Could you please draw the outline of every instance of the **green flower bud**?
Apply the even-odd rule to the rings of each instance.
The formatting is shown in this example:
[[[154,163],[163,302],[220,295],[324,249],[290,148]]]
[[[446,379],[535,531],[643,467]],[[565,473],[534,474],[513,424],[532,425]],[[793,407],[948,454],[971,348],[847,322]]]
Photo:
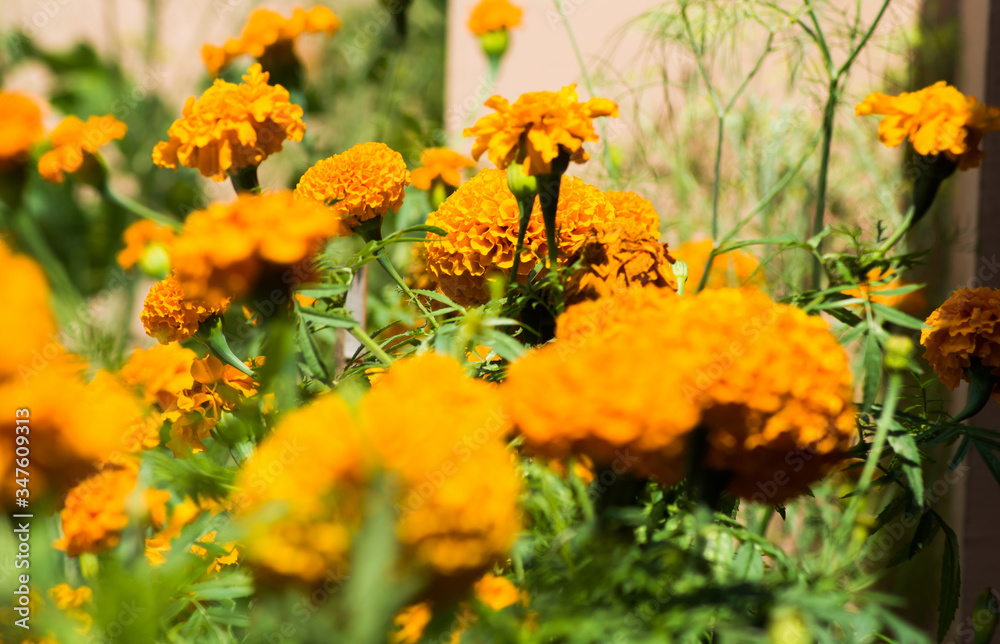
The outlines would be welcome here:
[[[144,249],[142,254],[137,263],[141,271],[147,275],[158,280],[164,279],[171,270],[171,263],[169,254],[165,245],[161,243],[151,243]]]
[[[538,180],[536,176],[528,175],[524,173],[522,164],[518,163],[513,163],[507,167],[507,176],[508,186],[515,198],[519,200],[534,197],[538,192]]]
[[[914,344],[912,339],[906,336],[898,335],[892,335],[887,340],[885,346],[886,352],[884,362],[886,369],[892,371],[901,371],[907,368],[911,357],[914,351]]]
[[[688,275],[688,265],[683,261],[678,259],[670,266],[677,281],[678,287],[678,294],[682,296],[684,295],[685,285]]]
[[[498,59],[504,55],[509,45],[509,34],[506,28],[487,32],[479,36],[480,42],[483,50],[487,57]]]

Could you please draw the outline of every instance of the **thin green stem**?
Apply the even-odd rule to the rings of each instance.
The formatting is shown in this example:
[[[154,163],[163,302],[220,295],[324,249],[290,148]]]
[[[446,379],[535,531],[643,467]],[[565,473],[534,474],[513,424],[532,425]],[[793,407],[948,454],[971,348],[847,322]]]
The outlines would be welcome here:
[[[812,230],[812,236],[819,235],[823,228],[826,204],[829,164],[837,102],[839,97],[838,79],[834,78],[830,80],[829,93],[825,106],[823,122],[820,166],[817,190],[816,207]],[[822,268],[819,260],[815,258],[812,275],[812,288],[818,290],[820,286]],[[822,252],[817,247],[817,253]]]
[[[509,283],[512,284],[517,281],[526,230],[528,226],[532,212],[535,199],[535,195],[533,193],[530,198],[526,197],[517,199],[519,210],[519,225],[517,241]]]
[[[141,218],[148,219],[162,225],[171,227],[178,231],[182,226],[181,222],[169,216],[158,212],[150,208],[127,196],[115,192],[109,185],[105,185],[103,192],[104,196],[111,202]]]
[[[439,324],[432,313],[427,309],[423,303],[410,289],[394,267],[387,255],[384,246],[376,252],[375,256],[378,262],[390,277],[400,288],[409,300],[413,301],[424,315],[434,329],[439,328]]]
[[[837,77],[839,78],[846,74],[861,51],[865,46],[879,24],[891,1],[892,0],[884,0],[884,1],[876,17],[865,34],[859,42],[857,46],[842,65],[837,73]]]
[[[878,248],[876,255],[881,258],[900,241],[907,231],[911,228],[915,214],[915,208],[912,204],[907,212],[903,221],[893,234],[887,239]]]
[[[834,74],[833,62],[831,54],[817,16],[813,8],[810,0],[803,0],[815,30],[815,39],[820,49],[827,67],[828,72],[832,77]]]
[[[357,326],[353,326],[348,329],[352,336],[356,338],[368,351],[387,367],[392,365],[393,360],[371,337]]]
[[[719,203],[721,179],[721,166],[723,150],[725,117],[720,115],[718,122],[717,135],[714,165],[714,174],[712,204],[712,216],[711,233],[713,242],[718,238],[719,230]]]

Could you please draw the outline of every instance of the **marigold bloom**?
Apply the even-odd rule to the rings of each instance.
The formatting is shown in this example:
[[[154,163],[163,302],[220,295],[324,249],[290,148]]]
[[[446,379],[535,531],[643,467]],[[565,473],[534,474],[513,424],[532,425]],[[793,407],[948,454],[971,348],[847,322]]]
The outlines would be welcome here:
[[[165,279],[155,283],[146,296],[140,318],[147,335],[156,339],[162,344],[186,340],[196,333],[201,322],[210,317],[224,312],[229,301],[223,302],[221,307],[217,309],[204,306],[197,302],[185,298],[180,283],[171,275]]]
[[[464,305],[479,304],[488,301],[487,279],[492,273],[512,270],[519,226],[519,211],[517,202],[507,186],[506,174],[500,170],[484,169],[477,176],[460,186],[427,220],[427,224],[439,227],[447,232],[443,240],[432,239],[425,245],[428,271],[444,293],[456,302]],[[615,211],[602,192],[578,179],[564,176],[562,180],[556,217],[561,253],[571,257],[598,228],[603,229],[615,218]],[[522,282],[538,263],[540,257],[547,257],[548,243],[537,199],[526,231],[518,278]]]
[[[504,577],[499,577],[487,572],[474,586],[475,595],[477,599],[495,611],[501,610],[518,602],[521,598],[521,593],[511,581]]]
[[[327,209],[312,203],[296,199],[290,191],[256,196],[242,195],[231,204],[216,204],[188,216],[181,233],[174,243],[171,257],[175,277],[180,284],[185,298],[211,308],[220,308],[227,299],[249,295],[260,280],[278,280],[287,287],[289,271],[301,282],[307,282],[314,278],[312,259],[328,239],[344,231],[341,222],[330,215]]]
[[[583,142],[599,140],[592,121],[601,116],[618,116],[618,106],[608,99],[592,98],[580,104],[574,85],[568,85],[557,93],[545,91],[522,94],[513,105],[497,94],[486,101],[486,106],[495,109],[497,113],[484,116],[472,127],[464,130],[463,135],[477,137],[471,155],[477,160],[485,151],[496,166],[503,169],[520,159],[519,154],[524,154],[523,169],[527,175],[548,174],[551,170],[551,163],[564,148],[573,162],[584,163],[590,156],[583,148]]]
[[[973,289],[967,288],[958,289],[937,309],[925,321],[932,328],[921,331],[921,343],[925,348],[924,356],[931,365],[941,382],[951,390],[956,389],[962,380],[969,381],[966,371],[974,362],[988,368],[993,375],[1000,376],[1000,291],[987,287]],[[992,393],[994,399],[1000,401],[1000,387],[995,386]]]
[[[0,316],[0,383],[24,370],[30,371],[33,360],[45,362],[52,357],[46,349],[49,344],[53,351],[61,351],[55,343],[56,325],[49,306],[50,292],[45,274],[38,264],[28,256],[14,253],[0,240],[0,293],[0,301],[12,313]]]
[[[116,256],[117,263],[125,270],[130,269],[136,265],[147,251],[153,247],[158,247],[168,254],[176,235],[174,229],[168,226],[161,225],[147,219],[140,219],[125,229],[122,236],[125,246]]]
[[[31,498],[62,494],[72,485],[94,472],[99,461],[114,453],[122,452],[126,444],[126,439],[136,423],[144,419],[144,410],[139,401],[116,378],[101,370],[90,383],[84,384],[77,374],[52,363],[27,379],[12,380],[0,385],[0,408],[12,410],[9,419],[0,420],[0,435],[15,437],[14,409],[30,409],[31,453]],[[12,439],[0,444],[0,466],[10,473],[14,470],[14,443]],[[5,505],[13,502],[16,488],[12,477],[0,483]]]
[[[197,358],[195,352],[177,344],[155,345],[148,349],[136,349],[121,368],[119,375],[130,386],[136,388],[148,403],[158,405],[161,410],[169,408],[175,401],[179,393],[194,386],[194,378],[191,372],[192,365]]]
[[[758,481],[773,481],[776,471],[784,470],[788,480],[763,502],[776,503],[800,493],[844,457],[854,433],[851,380],[847,356],[821,320],[791,306],[776,304],[765,295],[752,289],[717,289],[681,299],[666,290],[646,288],[572,307],[605,308],[608,315],[586,334],[577,324],[567,330],[561,322],[556,341],[511,364],[507,380],[501,387],[509,411],[530,448],[542,455],[561,459],[575,453],[588,455],[600,466],[614,465],[656,478],[666,485],[676,483],[685,473],[689,443],[695,428],[705,430],[708,444],[704,465],[727,476],[729,492],[758,501]],[[789,475],[785,457],[791,453],[807,453],[806,466]],[[656,364],[648,363],[648,355],[658,356]]]
[[[434,588],[445,593],[463,589],[509,550],[521,527],[517,504],[521,484],[505,448],[505,437],[511,426],[501,410],[499,396],[491,385],[467,377],[458,361],[440,354],[428,353],[395,363],[361,402],[361,416],[366,434],[383,468],[397,475],[402,486],[397,533],[405,550],[416,566],[429,568],[434,574]],[[427,489],[428,472],[441,472],[443,480]]]
[[[857,116],[873,114],[884,115],[879,127],[879,139],[888,147],[896,147],[908,138],[919,155],[945,154],[963,170],[978,168],[985,153],[978,148],[986,131],[1000,131],[1000,108],[981,103],[974,97],[965,95],[942,80],[931,86],[911,93],[905,92],[896,97],[874,92],[854,108]]]
[[[168,130],[169,140],[156,144],[152,155],[154,163],[161,167],[175,169],[180,165],[198,170],[203,176],[219,181],[244,168],[258,165],[271,155],[280,151],[285,140],[300,141],[305,131],[302,108],[290,102],[289,92],[283,87],[268,85],[269,74],[262,71],[259,63],[250,67],[241,84],[235,84],[219,79],[197,99],[189,97],[184,105],[182,118],[175,120]]]
[[[840,292],[849,297],[866,299],[873,303],[881,304],[903,311],[912,315],[920,314],[926,310],[927,303],[923,288],[899,295],[884,295],[883,292],[900,288],[910,284],[901,280],[891,269],[885,270],[878,268],[873,268],[867,272],[866,278],[858,287],[844,290]]]
[[[466,156],[445,148],[428,148],[421,153],[421,162],[422,166],[413,170],[411,176],[413,186],[421,190],[430,190],[433,182],[438,180],[453,187],[458,187],[462,180],[461,169],[475,167],[475,162]]]
[[[397,213],[404,199],[404,189],[410,182],[410,174],[401,155],[383,143],[370,142],[356,145],[344,152],[320,161],[305,172],[295,189],[296,197],[305,201],[313,201],[329,206],[329,210],[340,217],[346,227],[353,229],[365,221],[383,216],[390,212]]]
[[[474,7],[469,17],[468,26],[473,35],[480,36],[489,32],[505,29],[512,29],[521,25],[522,9],[506,0],[482,0]]]
[[[212,76],[216,76],[237,57],[244,54],[252,56],[258,59],[265,57],[268,50],[286,48],[290,48],[295,40],[302,34],[323,32],[331,36],[341,28],[341,22],[331,9],[317,5],[307,10],[296,7],[289,18],[285,18],[276,12],[268,9],[257,9],[250,14],[239,38],[230,38],[221,47],[208,44],[203,45],[201,53],[205,65]]]
[[[124,137],[127,131],[127,126],[112,115],[92,116],[84,121],[73,115],[69,115],[53,130],[50,137],[54,149],[45,153],[39,160],[39,173],[47,181],[54,183],[63,183],[66,173],[75,173],[82,167],[87,156],[97,153],[100,147]]]
[[[737,249],[715,256],[710,275],[704,288],[715,288],[734,287],[748,285],[760,287],[766,285],[766,278],[757,258],[744,249]],[[709,255],[716,244],[712,239],[707,238],[702,240],[684,242],[672,253],[675,258],[685,262],[688,268],[688,275],[686,283],[688,293],[697,290],[702,278]]]
[[[31,147],[43,137],[42,114],[38,104],[27,95],[16,92],[0,92],[0,170],[13,165],[22,163],[27,160]]]

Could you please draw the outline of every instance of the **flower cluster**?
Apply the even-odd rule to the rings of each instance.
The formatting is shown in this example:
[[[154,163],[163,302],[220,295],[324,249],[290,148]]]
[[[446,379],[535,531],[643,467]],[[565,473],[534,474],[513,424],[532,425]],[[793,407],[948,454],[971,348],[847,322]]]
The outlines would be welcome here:
[[[315,274],[311,261],[328,239],[342,233],[344,228],[339,220],[330,216],[326,208],[295,198],[289,190],[278,193],[256,196],[242,195],[231,204],[215,204],[189,215],[180,234],[173,245],[171,256],[174,273],[185,298],[212,309],[221,309],[228,298],[239,298],[251,293],[260,281],[286,290],[294,282],[307,282]]]
[[[447,231],[444,239],[428,241],[426,251],[428,271],[446,295],[461,304],[479,304],[488,300],[487,280],[493,272],[512,271],[519,227],[519,210],[516,200],[509,190],[505,172],[493,169],[486,169],[462,185],[428,218],[427,223]],[[615,217],[614,207],[599,189],[573,177],[563,177],[561,186],[556,220],[559,231],[560,251],[568,256],[574,254],[591,235],[595,228],[602,228]],[[517,280],[524,280],[547,253],[548,245],[537,199],[526,231]]]
[[[927,318],[926,323],[931,328],[921,331],[921,343],[925,348],[924,358],[930,363],[941,382],[952,391],[964,380],[969,380],[966,370],[977,364],[987,367],[994,376],[1000,376],[1000,291],[987,287],[958,289],[937,309]],[[1000,386],[995,386],[992,396],[1000,402]]]
[[[284,87],[268,85],[269,74],[262,71],[260,64],[254,64],[243,77],[244,83],[235,84],[219,79],[197,99],[189,97],[183,108],[183,116],[172,124],[168,131],[169,140],[158,143],[153,150],[153,162],[160,167],[175,169],[180,165],[198,170],[203,176],[218,181],[226,180],[227,175],[248,167],[256,167],[270,155],[280,151],[285,140],[300,141],[305,131],[302,108],[290,102],[289,93]]]
[[[228,300],[222,302],[220,308],[211,308],[185,298],[181,286],[173,275],[153,284],[145,299],[140,318],[147,335],[156,339],[162,344],[186,340],[196,333],[201,322],[214,315],[223,313],[228,304]]]
[[[93,155],[103,146],[114,140],[123,138],[127,131],[127,126],[112,115],[93,116],[84,121],[72,115],[66,117],[52,132],[50,136],[53,149],[45,153],[39,160],[39,173],[46,180],[53,183],[63,183],[66,173],[72,174],[80,170],[89,155]]]
[[[203,45],[201,53],[204,64],[212,76],[216,76],[236,58],[244,54],[259,59],[266,57],[268,50],[289,48],[298,36],[305,33],[325,33],[331,36],[341,28],[341,21],[329,8],[317,6],[309,9],[295,8],[289,18],[285,18],[278,13],[268,9],[257,9],[251,13],[239,38],[229,38],[221,47],[208,44]]]
[[[943,153],[963,170],[979,167],[985,153],[978,148],[986,132],[1000,130],[1000,108],[981,103],[974,97],[965,95],[945,82],[941,81],[912,93],[905,92],[895,97],[879,93],[871,93],[854,109],[857,116],[875,114],[883,116],[878,129],[879,138],[887,147],[896,147],[908,138],[919,155],[933,155]]]
[[[590,157],[583,147],[583,142],[599,140],[592,123],[594,118],[604,116],[618,116],[618,106],[608,99],[592,98],[584,103],[579,103],[575,85],[568,85],[558,92],[541,91],[522,94],[512,105],[499,95],[486,100],[486,105],[497,112],[483,117],[471,128],[464,130],[463,135],[477,137],[471,154],[476,160],[487,150],[489,158],[499,168],[504,169],[514,162],[523,162],[523,169],[527,176],[550,173],[552,161],[564,150],[573,162],[583,163]]]
[[[0,172],[11,166],[25,162],[33,145],[41,139],[44,134],[41,109],[33,99],[21,93],[0,91],[0,113],[3,117],[0,121]]]
[[[345,573],[351,539],[360,524],[363,501],[374,471],[384,471],[398,484],[396,531],[412,568],[433,572],[433,588],[444,593],[453,586],[464,588],[508,550],[520,526],[517,508],[519,484],[501,438],[510,429],[500,412],[497,394],[489,385],[467,378],[458,362],[433,353],[396,363],[361,402],[359,420],[355,420],[345,402],[331,394],[285,416],[240,476],[239,483],[246,499],[242,513],[250,518],[250,534],[246,540],[248,559],[266,575],[316,582],[331,571]],[[276,522],[262,530],[252,519],[260,513],[277,512]],[[428,484],[427,473],[435,473],[435,484]]]
[[[468,21],[468,27],[474,35],[481,36],[490,32],[513,29],[521,25],[522,10],[507,0],[482,0],[473,8]]]
[[[350,229],[356,228],[363,222],[397,212],[402,204],[405,188],[410,182],[410,174],[401,155],[382,143],[370,142],[356,145],[343,153],[335,155],[319,162],[307,170],[296,187],[295,194],[297,198],[326,205]]]
[[[758,481],[772,481],[788,455],[804,455],[805,467],[788,474],[769,502],[778,502],[800,493],[843,457],[854,433],[850,371],[846,355],[820,319],[810,317],[797,308],[773,303],[765,294],[751,290],[718,289],[682,299],[665,289],[648,288],[626,292],[620,311],[613,308],[618,296],[580,305],[595,311],[600,304],[606,313],[589,333],[577,323],[568,328],[561,323],[559,340],[514,363],[502,388],[508,408],[528,445],[540,455],[559,458],[575,453],[587,454],[598,464],[625,467],[670,485],[684,477],[690,442],[703,433],[708,446],[701,466],[720,473],[727,480],[729,492],[750,498],[758,492]]]

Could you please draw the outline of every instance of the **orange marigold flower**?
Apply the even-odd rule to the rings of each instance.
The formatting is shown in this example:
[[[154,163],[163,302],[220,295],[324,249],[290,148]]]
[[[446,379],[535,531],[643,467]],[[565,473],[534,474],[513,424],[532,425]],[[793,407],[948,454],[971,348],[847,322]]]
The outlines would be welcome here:
[[[885,305],[913,315],[920,314],[926,310],[927,303],[923,288],[903,294],[887,295],[881,293],[910,285],[894,274],[892,269],[873,268],[867,272],[865,280],[856,288],[850,288],[840,292],[849,297],[866,299],[873,303]]]
[[[705,288],[715,288],[734,287],[748,285],[762,287],[766,285],[766,278],[757,258],[744,249],[736,249],[715,257]],[[686,283],[686,292],[693,292],[697,290],[702,278],[709,255],[716,244],[712,239],[706,238],[701,240],[684,242],[672,253],[675,258],[685,262],[688,268],[688,275]]]
[[[116,256],[117,262],[123,269],[128,270],[135,266],[150,249],[156,248],[169,255],[170,249],[176,236],[174,229],[147,219],[142,219],[135,222],[125,229],[122,236],[125,246]]]
[[[105,463],[101,471],[85,480],[70,491],[66,498],[65,505],[61,512],[62,536],[53,546],[74,557],[84,553],[98,553],[117,545],[122,531],[128,523],[129,516],[126,507],[126,499],[135,489],[137,482],[138,464],[130,459],[117,459],[112,462]]]
[[[28,256],[14,253],[0,240],[0,290],[0,300],[10,312],[18,312],[0,316],[0,384],[7,378],[35,371],[62,349],[55,343],[56,325],[49,304],[50,293],[45,273],[37,263]]]
[[[652,203],[648,200],[634,192],[628,191],[609,191],[604,194],[615,210],[617,222],[620,226],[629,221],[629,234],[634,237],[647,236],[657,241],[660,236],[660,218]]]
[[[280,151],[285,140],[300,141],[305,131],[302,108],[290,102],[289,92],[283,87],[268,85],[269,74],[261,70],[260,64],[254,64],[243,77],[244,83],[235,84],[219,79],[197,99],[189,97],[184,106],[182,118],[176,120],[168,130],[169,140],[156,144],[152,156],[154,163],[161,167],[175,169],[180,165],[198,170],[203,176],[219,181],[244,168],[258,165],[271,155]]]
[[[966,370],[976,363],[988,368],[993,375],[1000,376],[1000,290],[987,287],[958,289],[937,309],[926,319],[926,324],[932,328],[921,331],[921,343],[925,348],[924,356],[931,365],[942,383],[951,390],[956,389],[963,380],[968,381]],[[995,386],[992,393],[994,399],[1000,401],[1000,387]]]
[[[410,174],[401,155],[383,143],[370,142],[356,145],[344,152],[320,161],[305,172],[295,189],[295,196],[305,201],[312,201],[327,205],[334,214],[339,216],[348,229],[353,229],[365,221],[383,216],[390,212],[397,213],[404,199],[404,189],[410,182]]]
[[[85,122],[73,115],[66,117],[53,131],[50,136],[53,149],[45,153],[39,160],[39,173],[47,181],[54,183],[63,183],[65,173],[75,173],[82,167],[88,155],[96,154],[99,148],[115,140],[123,138],[127,131],[127,126],[112,115],[91,116]]]
[[[96,471],[97,463],[109,455],[125,451],[128,436],[135,424],[144,418],[145,412],[139,400],[120,382],[106,371],[99,371],[90,383],[84,384],[78,375],[56,365],[49,365],[28,378],[0,384],[0,408],[13,410],[24,408],[30,410],[32,445],[31,498],[62,494],[77,482]],[[14,440],[0,442],[0,466],[10,473],[14,470]],[[16,488],[12,477],[0,483],[5,505],[14,501]],[[15,416],[12,411],[8,419],[0,420],[0,435],[11,437],[15,435]]]
[[[180,284],[172,274],[152,286],[145,299],[140,318],[147,335],[156,339],[162,344],[184,341],[196,333],[200,323],[211,316],[223,313],[227,307],[229,301],[224,301],[220,308],[210,308],[185,298]]]
[[[592,120],[601,116],[618,116],[618,106],[608,99],[592,98],[580,104],[574,85],[569,85],[557,93],[545,91],[522,94],[513,105],[497,94],[486,101],[486,105],[497,112],[483,117],[472,127],[464,130],[463,135],[477,137],[471,154],[477,160],[487,149],[490,160],[502,169],[523,158],[523,171],[529,175],[546,174],[551,171],[551,163],[565,148],[573,162],[584,163],[590,156],[583,148],[584,141],[598,141]]]
[[[412,183],[414,187],[423,190],[430,190],[433,181],[439,180],[453,187],[457,187],[462,182],[461,169],[475,167],[475,162],[468,157],[446,148],[427,148],[421,154],[421,167],[412,170]]]
[[[477,37],[492,31],[515,28],[521,25],[522,9],[506,0],[481,0],[472,10],[468,23],[469,30]]]
[[[261,279],[276,279],[287,285],[288,270],[300,282],[308,282],[316,277],[312,260],[328,239],[343,232],[343,223],[330,215],[326,208],[295,198],[289,190],[280,193],[260,195],[240,195],[236,201],[229,204],[215,204],[189,215],[179,236],[175,241],[171,258],[175,276],[180,284],[185,297],[207,307],[220,308],[227,299],[235,299],[250,294]]]
[[[509,419],[501,411],[499,395],[491,385],[468,377],[457,360],[438,354],[426,353],[415,358],[396,362],[361,402],[361,418],[368,438],[383,468],[397,475],[402,487],[397,532],[405,551],[417,567],[427,567],[434,573],[434,591],[445,594],[466,589],[471,582],[507,553],[520,529],[518,506],[520,482],[506,450],[504,438],[510,429]],[[427,490],[427,473],[441,473],[441,482]],[[455,446],[468,445],[472,440],[477,447],[467,452]]]
[[[684,477],[689,443],[695,429],[704,429],[708,445],[704,465],[725,475],[730,493],[769,503],[780,502],[805,490],[844,457],[854,434],[851,379],[847,356],[820,318],[807,316],[801,309],[773,303],[766,295],[751,289],[717,289],[681,299],[662,289],[640,289],[569,308],[605,306],[608,314],[589,334],[574,326],[570,335],[561,323],[556,342],[535,351],[511,365],[507,380],[501,387],[509,411],[531,450],[556,459],[579,453],[589,456],[600,466],[626,467],[670,485]],[[807,466],[789,475],[785,459],[789,453],[808,453]],[[761,500],[758,481],[777,482],[777,489]],[[647,363],[649,354],[672,366],[668,371]]]
[[[492,273],[512,270],[519,226],[519,210],[516,200],[509,190],[505,172],[494,169],[484,169],[474,178],[463,184],[428,217],[427,223],[447,231],[444,240],[433,239],[426,244],[426,253],[428,272],[447,296],[462,305],[475,305],[488,301],[487,279]],[[570,256],[580,248],[596,228],[603,229],[615,218],[614,209],[600,190],[575,178],[564,176],[562,180],[556,217],[561,253]],[[547,257],[548,245],[539,205],[537,199],[525,236],[518,278],[522,282],[535,267],[540,257]]]
[[[878,132],[880,140],[888,147],[896,147],[908,138],[919,155],[945,154],[963,170],[979,167],[985,153],[978,148],[986,132],[1000,130],[1000,108],[981,103],[974,97],[965,95],[942,80],[931,86],[911,93],[904,92],[895,97],[873,92],[854,108],[857,116],[873,114],[883,115]]]
[[[33,145],[44,136],[41,110],[37,103],[27,95],[16,92],[0,92],[0,169],[25,162]]]
[[[136,349],[122,367],[119,374],[128,385],[137,389],[148,403],[157,404],[160,410],[165,410],[173,404],[179,393],[194,386],[194,379],[191,373],[191,368],[197,356],[194,351],[183,347],[178,344],[155,345],[148,349]]]
[[[474,586],[475,595],[478,600],[493,610],[498,611],[515,604],[521,599],[521,593],[513,583],[506,578],[487,573]]]
[[[323,32],[331,36],[341,28],[341,22],[331,9],[316,5],[308,10],[296,7],[289,18],[285,18],[278,13],[268,9],[257,9],[250,14],[239,38],[228,39],[221,47],[208,44],[202,46],[202,58],[211,75],[216,76],[237,57],[244,54],[260,59],[266,57],[268,50],[290,48],[295,40],[302,34]]]
[[[190,388],[178,392],[172,404],[163,410],[163,418],[170,422],[170,440],[167,444],[176,457],[184,458],[192,452],[204,451],[203,440],[208,437],[220,418],[223,411],[234,411],[245,399],[257,394],[257,382],[233,366],[224,364],[212,355],[192,362],[190,370],[193,384]],[[254,360],[246,363],[250,368],[254,367]]]

